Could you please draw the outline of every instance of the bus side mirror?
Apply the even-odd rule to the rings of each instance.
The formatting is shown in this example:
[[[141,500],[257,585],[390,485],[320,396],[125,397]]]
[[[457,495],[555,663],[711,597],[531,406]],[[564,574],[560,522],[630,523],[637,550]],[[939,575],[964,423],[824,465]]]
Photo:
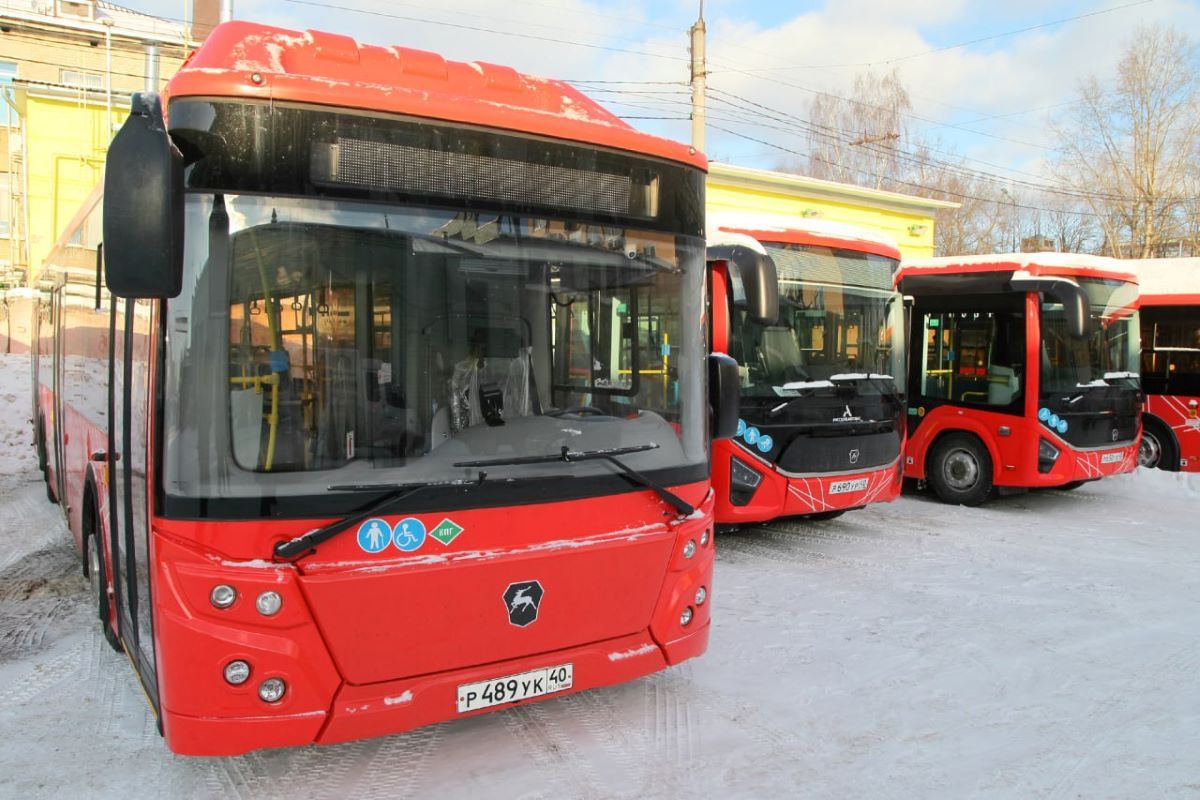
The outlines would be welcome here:
[[[1090,335],[1090,329],[1089,299],[1085,291],[1080,287],[1070,284],[1064,284],[1061,291],[1056,291],[1049,292],[1063,304],[1068,334],[1075,338],[1082,339]]]
[[[1049,277],[1029,277],[1024,274],[1016,274],[1010,283],[1010,288],[1015,291],[1037,291],[1047,294],[1063,305],[1068,335],[1078,339],[1086,338],[1090,333],[1090,302],[1086,291],[1072,280]]]
[[[740,395],[738,363],[728,355],[720,353],[712,353],[708,357],[709,401],[712,413],[711,434],[712,439],[730,439],[736,435],[739,416]]]
[[[741,245],[719,245],[708,247],[707,260],[724,260],[738,273],[745,293],[746,310],[749,317],[764,325],[774,325],[779,319],[779,295],[777,269],[773,260],[768,256]]]
[[[107,154],[104,182],[103,216],[104,270],[108,289],[115,296],[125,298],[170,298],[178,296],[182,287],[183,243],[183,159],[166,130],[160,97],[152,93],[134,93],[130,115],[113,140]]]

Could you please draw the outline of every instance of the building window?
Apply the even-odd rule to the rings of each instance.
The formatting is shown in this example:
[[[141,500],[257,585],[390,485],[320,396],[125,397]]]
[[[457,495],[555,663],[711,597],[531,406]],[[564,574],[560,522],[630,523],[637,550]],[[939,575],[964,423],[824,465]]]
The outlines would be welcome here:
[[[0,84],[9,84],[16,79],[18,72],[18,67],[17,63],[9,61],[4,61],[0,60]]]
[[[97,73],[86,72],[77,70],[62,69],[60,72],[60,83],[70,86],[88,89],[94,89],[99,90],[103,88],[103,76]]]

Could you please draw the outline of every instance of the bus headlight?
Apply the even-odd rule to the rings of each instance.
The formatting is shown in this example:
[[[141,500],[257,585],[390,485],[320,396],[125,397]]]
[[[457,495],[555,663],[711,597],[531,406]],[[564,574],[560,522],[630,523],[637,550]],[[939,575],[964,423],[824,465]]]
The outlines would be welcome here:
[[[256,600],[256,607],[260,614],[267,616],[272,616],[280,610],[282,603],[282,598],[277,592],[271,591],[265,591],[258,596]]]
[[[1038,449],[1038,472],[1044,474],[1050,472],[1059,456],[1060,452],[1054,445],[1044,438],[1040,438]]]
[[[280,678],[269,678],[261,683],[259,687],[258,692],[260,699],[268,703],[274,703],[279,701],[284,695],[286,691],[286,683]]]
[[[693,618],[693,610],[690,606],[685,608],[681,614],[680,621],[681,626],[685,627],[689,625]]]
[[[703,605],[707,598],[707,592],[706,587],[700,586],[696,591],[694,599],[695,606],[699,606]]]
[[[684,559],[690,559],[695,555],[696,549],[696,545],[695,541],[689,539],[685,544],[682,551]]]
[[[246,682],[250,675],[250,666],[246,661],[240,660],[235,660],[228,663],[223,670],[225,680],[230,684],[236,686],[240,685]]]
[[[210,595],[210,601],[215,608],[222,609],[229,608],[235,601],[237,597],[237,593],[235,588],[229,585],[223,584],[219,584],[212,589]]]

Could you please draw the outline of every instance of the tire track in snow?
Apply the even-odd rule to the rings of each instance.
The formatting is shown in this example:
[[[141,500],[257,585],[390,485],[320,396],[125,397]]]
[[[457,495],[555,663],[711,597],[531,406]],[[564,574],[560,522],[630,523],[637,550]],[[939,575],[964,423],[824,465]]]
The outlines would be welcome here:
[[[580,754],[571,738],[564,735],[552,716],[553,711],[548,711],[538,703],[511,708],[503,712],[505,727],[520,741],[542,776],[548,791],[544,796],[551,798],[607,798],[606,794],[598,789],[600,785],[589,763]]]
[[[1046,795],[1049,799],[1083,795],[1074,788],[1084,770],[1117,735],[1128,732],[1130,724],[1149,711],[1144,702],[1148,689],[1164,685],[1182,685],[1200,673],[1200,643],[1193,643],[1177,651],[1157,664],[1139,669],[1114,692],[1091,706],[1079,717],[1075,727],[1081,728],[1088,735],[1079,737],[1063,737],[1064,742],[1077,742],[1090,736],[1084,752],[1054,784]],[[1065,759],[1060,755],[1051,754],[1051,763],[1060,763]]]
[[[821,565],[826,569],[842,566],[849,567],[859,574],[894,572],[899,568],[895,565],[846,556],[811,548],[820,543],[805,539],[791,531],[780,531],[768,526],[759,525],[735,537],[729,538],[718,548],[718,559],[724,554],[751,555],[773,562],[784,562],[796,564]]]

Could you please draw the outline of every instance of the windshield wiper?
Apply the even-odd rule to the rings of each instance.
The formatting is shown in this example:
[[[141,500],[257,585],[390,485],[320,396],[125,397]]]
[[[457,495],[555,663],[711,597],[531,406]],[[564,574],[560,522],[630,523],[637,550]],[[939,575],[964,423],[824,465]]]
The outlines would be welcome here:
[[[573,451],[564,445],[558,454],[534,455],[458,462],[453,463],[455,467],[481,467],[563,462],[567,463],[592,460],[605,460],[615,465],[631,481],[651,490],[683,516],[688,516],[695,512],[695,507],[664,487],[619,460],[617,456],[648,451],[660,447],[655,442],[641,445],[584,451]]]
[[[375,484],[330,486],[326,491],[353,492],[385,492],[382,496],[364,509],[340,520],[315,529],[288,541],[277,543],[273,550],[274,559],[284,561],[294,561],[314,550],[316,546],[361,523],[393,504],[411,496],[433,484],[427,483],[412,483],[410,484]]]

